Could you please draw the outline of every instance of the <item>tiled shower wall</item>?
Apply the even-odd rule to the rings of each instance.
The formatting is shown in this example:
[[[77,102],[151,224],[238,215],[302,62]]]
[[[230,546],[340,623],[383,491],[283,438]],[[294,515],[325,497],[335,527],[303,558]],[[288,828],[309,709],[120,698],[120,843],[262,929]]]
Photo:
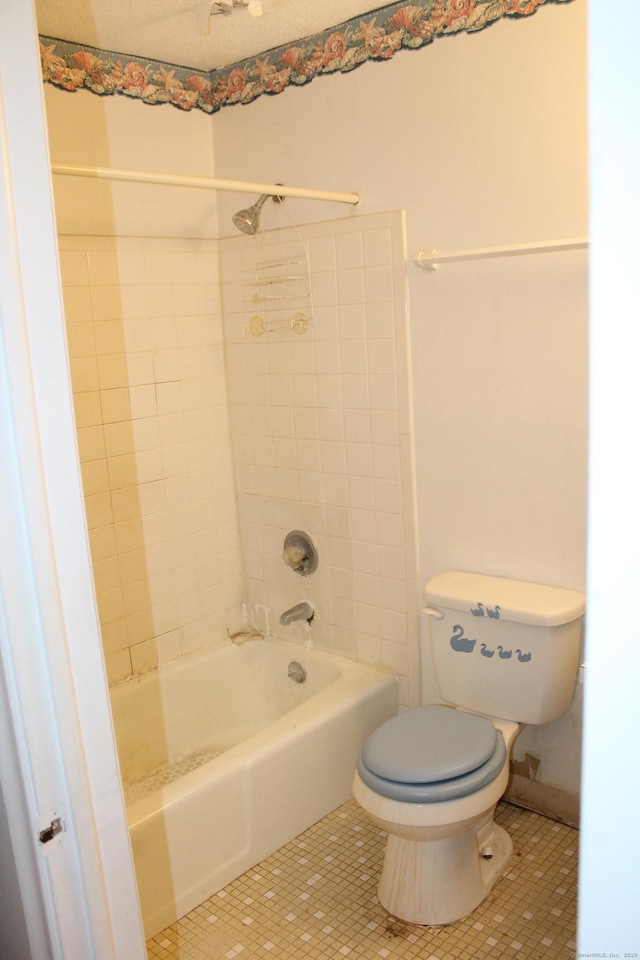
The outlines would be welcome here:
[[[62,237],[59,243],[72,381],[94,577],[108,677],[111,683],[145,671],[223,636],[242,624],[242,575],[230,444],[216,244],[206,241],[118,238]]]
[[[262,238],[239,237],[220,241],[229,400],[245,581],[245,598],[256,628],[372,663],[387,664],[401,679],[401,702],[415,701],[416,691],[408,692],[409,661],[415,669],[417,627],[411,446],[407,344],[404,225],[401,213],[379,214],[294,228],[278,223],[278,211],[271,218],[277,222]],[[256,264],[295,260],[306,247],[310,266],[314,326],[305,333],[269,331],[256,337],[246,328],[256,308],[251,301]],[[309,578],[302,578],[282,562],[283,538],[292,529],[307,530],[318,545],[321,565]],[[316,610],[312,623],[278,624],[281,612],[306,598]]]
[[[220,241],[61,237],[60,248],[71,370],[93,568],[109,681],[115,682],[223,638],[249,620],[259,629],[391,668],[401,679],[401,701],[409,702],[408,679],[417,634],[403,215],[397,213],[270,230],[256,240],[241,236]],[[246,278],[254,275],[256,258],[276,258],[301,243],[310,263],[314,326],[305,333],[275,332],[256,337],[245,329],[254,309],[247,301]],[[302,580],[281,561],[283,538],[290,529],[306,529],[319,545],[321,565],[313,576]],[[279,613],[302,599],[310,599],[316,612],[313,622],[281,627]]]

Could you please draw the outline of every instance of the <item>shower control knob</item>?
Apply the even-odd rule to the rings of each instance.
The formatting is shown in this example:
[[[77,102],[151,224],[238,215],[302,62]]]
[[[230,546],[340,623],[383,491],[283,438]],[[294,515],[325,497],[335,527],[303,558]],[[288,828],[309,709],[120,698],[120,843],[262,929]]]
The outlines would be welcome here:
[[[285,538],[282,557],[284,562],[296,572],[302,576],[307,576],[316,570],[318,563],[318,553],[317,548],[311,537],[306,532],[294,530],[287,534]]]

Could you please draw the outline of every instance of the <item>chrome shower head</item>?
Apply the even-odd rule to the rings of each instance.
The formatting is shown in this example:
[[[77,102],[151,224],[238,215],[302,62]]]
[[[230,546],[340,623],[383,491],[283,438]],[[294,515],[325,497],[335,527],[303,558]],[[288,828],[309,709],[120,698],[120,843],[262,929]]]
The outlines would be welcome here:
[[[235,226],[242,232],[251,236],[255,235],[258,229],[260,212],[264,203],[268,198],[269,194],[263,194],[251,207],[238,211],[232,218]]]

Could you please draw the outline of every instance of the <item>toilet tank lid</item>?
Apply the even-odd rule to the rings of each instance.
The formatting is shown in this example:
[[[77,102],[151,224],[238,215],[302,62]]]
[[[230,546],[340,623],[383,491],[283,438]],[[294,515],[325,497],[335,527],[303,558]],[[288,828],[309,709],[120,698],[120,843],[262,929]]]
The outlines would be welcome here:
[[[469,612],[473,611],[495,617],[497,611],[500,619],[543,626],[555,626],[571,622],[583,616],[585,611],[585,597],[583,593],[563,588],[459,571],[448,571],[439,574],[429,580],[424,589],[424,598],[428,605]]]

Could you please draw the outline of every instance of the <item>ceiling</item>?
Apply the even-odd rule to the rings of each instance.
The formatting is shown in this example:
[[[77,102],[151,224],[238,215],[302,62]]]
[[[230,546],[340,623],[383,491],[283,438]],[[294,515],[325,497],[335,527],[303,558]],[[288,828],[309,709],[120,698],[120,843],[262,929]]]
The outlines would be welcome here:
[[[385,5],[384,0],[260,0],[263,16],[253,16],[247,6],[234,6],[230,12],[207,17],[212,0],[147,0],[137,3],[126,0],[36,0],[38,32],[43,35],[101,49],[208,71],[257,55],[278,46],[296,41]],[[209,33],[204,32],[208,21]]]

